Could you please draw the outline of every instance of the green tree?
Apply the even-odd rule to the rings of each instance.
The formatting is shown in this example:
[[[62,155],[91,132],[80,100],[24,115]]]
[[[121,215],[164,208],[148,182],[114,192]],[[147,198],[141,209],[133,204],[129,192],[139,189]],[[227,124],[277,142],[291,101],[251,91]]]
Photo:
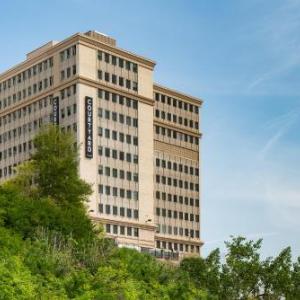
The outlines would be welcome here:
[[[50,197],[58,204],[66,206],[75,205],[81,205],[87,200],[87,196],[92,192],[90,185],[85,182],[79,177],[78,170],[78,149],[76,145],[75,139],[72,133],[60,131],[59,127],[52,125],[47,125],[41,129],[39,133],[35,136],[34,141],[35,150],[30,160],[21,166],[18,170],[17,176],[10,181],[8,185],[12,184],[15,188],[19,188],[28,195],[36,194],[38,198],[46,198]]]
[[[259,293],[260,283],[261,265],[259,251],[261,247],[262,240],[255,241],[248,241],[243,237],[232,237],[231,241],[225,243],[227,250],[226,259],[226,263],[222,265],[221,282],[221,299],[248,299],[251,297],[255,296]]]
[[[74,136],[70,133],[63,133],[55,125],[48,125],[41,130],[34,139],[35,151],[31,159],[20,166],[17,170],[17,175],[9,181],[3,184],[0,188],[0,217],[7,227],[13,228],[23,234],[24,237],[32,237],[38,227],[42,227],[67,234],[71,234],[75,239],[89,239],[95,236],[94,226],[86,214],[85,202],[88,196],[91,192],[91,187],[79,177],[78,170],[78,149],[74,146],[75,142]]]
[[[183,259],[180,264],[180,269],[183,271],[188,273],[190,281],[194,282],[195,286],[199,289],[207,290],[210,294],[217,298],[220,293],[220,249],[215,249],[206,258],[196,257],[191,257]]]
[[[32,161],[35,167],[35,171],[36,175],[34,181],[38,187],[40,196],[45,198],[49,196],[59,203],[68,205],[73,204],[80,204],[87,200],[87,196],[91,193],[91,187],[79,177],[78,170],[78,150],[75,146],[75,141],[74,136],[70,133],[65,133],[60,131],[59,127],[49,125],[40,131],[38,135],[35,137],[34,142],[36,149],[32,157]]]
[[[262,295],[266,298],[275,299],[279,299],[282,297],[287,297],[292,289],[292,264],[291,251],[290,247],[289,247],[282,250],[277,257],[273,258],[267,258],[262,264],[263,269],[261,279],[262,277],[262,287],[263,291]]]
[[[298,257],[297,261],[293,264],[293,268],[291,276],[292,283],[292,287],[290,292],[288,295],[287,299],[300,299],[300,257]]]

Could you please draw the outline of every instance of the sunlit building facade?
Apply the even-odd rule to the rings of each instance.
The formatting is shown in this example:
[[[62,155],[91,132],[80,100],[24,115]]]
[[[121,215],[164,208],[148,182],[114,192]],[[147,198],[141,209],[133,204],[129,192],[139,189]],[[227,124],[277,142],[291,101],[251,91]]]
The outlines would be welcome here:
[[[90,31],[84,34],[78,33],[60,42],[50,42],[27,54],[26,60],[8,70],[0,75],[0,180],[4,181],[14,175],[14,170],[17,165],[30,158],[30,154],[34,151],[33,138],[43,124],[51,122],[60,126],[61,130],[73,132],[80,147],[79,173],[81,177],[92,185],[93,191],[87,206],[88,213],[94,221],[102,223],[108,236],[114,239],[118,245],[135,248],[152,253],[159,257],[176,259],[185,255],[199,254],[202,243],[200,236],[200,185],[199,143],[201,135],[199,127],[201,100],[153,83],[153,76],[155,62],[117,47],[114,39],[95,31]]]

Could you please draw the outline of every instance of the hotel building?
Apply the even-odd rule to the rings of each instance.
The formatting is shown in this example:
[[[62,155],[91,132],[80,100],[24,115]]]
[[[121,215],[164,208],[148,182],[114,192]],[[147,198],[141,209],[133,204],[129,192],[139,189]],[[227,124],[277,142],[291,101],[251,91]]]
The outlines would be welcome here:
[[[88,213],[92,219],[103,224],[108,236],[114,239],[119,246],[133,247],[153,253],[159,257],[178,259],[185,255],[199,254],[202,243],[200,236],[199,140],[201,136],[199,126],[199,116],[202,100],[159,85],[153,82],[155,62],[117,47],[114,39],[95,31],[83,33],[78,33],[60,42],[50,42],[27,54],[25,61],[0,74],[0,181],[8,180],[14,173],[14,167],[30,158],[30,154],[34,151],[33,138],[43,124],[51,122],[59,124],[61,130],[74,132],[77,142],[80,146],[79,167],[80,176],[92,185],[93,192],[87,205]]]

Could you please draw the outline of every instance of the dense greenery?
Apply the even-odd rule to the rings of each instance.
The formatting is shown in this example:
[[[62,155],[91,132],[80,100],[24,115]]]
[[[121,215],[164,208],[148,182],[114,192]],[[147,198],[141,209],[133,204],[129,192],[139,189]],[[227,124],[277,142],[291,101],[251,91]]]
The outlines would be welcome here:
[[[78,159],[72,135],[67,133],[61,133],[56,127],[50,126],[43,129],[35,139],[35,153],[30,160],[18,168],[17,176],[0,187],[0,299],[279,299],[282,295],[289,299],[300,299],[300,258],[293,265],[289,248],[283,250],[277,257],[263,260],[258,256],[262,241],[252,242],[240,237],[234,238],[226,244],[227,250],[225,261],[221,263],[220,254],[218,248],[205,258],[194,257],[185,259],[178,265],[160,262],[146,254],[142,254],[130,249],[119,249],[110,240],[105,238],[101,229],[94,226],[86,215],[85,202],[91,191],[90,187],[78,177]]]

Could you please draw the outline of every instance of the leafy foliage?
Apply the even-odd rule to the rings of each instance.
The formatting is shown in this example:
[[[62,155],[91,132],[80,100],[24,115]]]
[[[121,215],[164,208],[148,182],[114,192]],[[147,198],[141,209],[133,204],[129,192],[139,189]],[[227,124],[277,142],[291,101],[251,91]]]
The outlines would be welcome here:
[[[292,264],[290,247],[285,249],[276,257],[261,260],[259,253],[262,241],[248,241],[242,237],[233,238],[226,243],[227,251],[225,261],[221,263],[220,252],[218,248],[205,258],[193,257],[183,259],[179,266],[158,261],[150,256],[133,250],[117,248],[112,241],[103,236],[101,229],[95,227],[86,214],[85,202],[91,190],[90,186],[79,178],[77,150],[74,146],[73,136],[60,132],[57,127],[50,126],[43,129],[35,139],[36,150],[31,160],[20,166],[16,177],[0,186],[0,299],[76,299],[87,300],[94,299],[141,300],[162,299],[196,300],[239,299],[300,299],[300,258]]]

